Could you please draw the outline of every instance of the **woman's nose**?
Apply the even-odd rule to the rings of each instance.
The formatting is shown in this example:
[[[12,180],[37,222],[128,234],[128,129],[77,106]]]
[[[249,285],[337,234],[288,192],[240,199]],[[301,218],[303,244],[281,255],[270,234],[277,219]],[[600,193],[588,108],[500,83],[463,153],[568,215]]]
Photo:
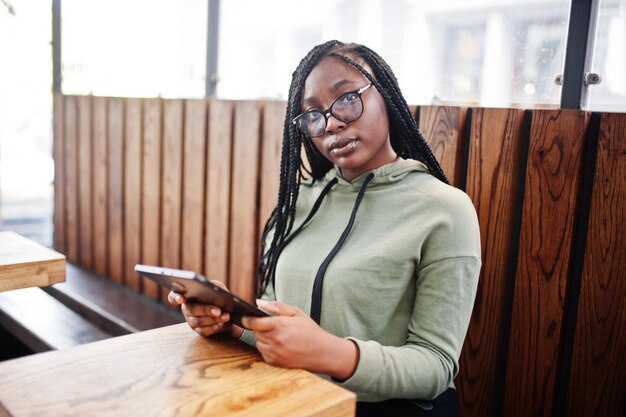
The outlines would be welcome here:
[[[332,133],[340,129],[345,128],[346,124],[346,123],[338,119],[333,115],[329,112],[327,115],[326,130],[325,128],[326,133]]]

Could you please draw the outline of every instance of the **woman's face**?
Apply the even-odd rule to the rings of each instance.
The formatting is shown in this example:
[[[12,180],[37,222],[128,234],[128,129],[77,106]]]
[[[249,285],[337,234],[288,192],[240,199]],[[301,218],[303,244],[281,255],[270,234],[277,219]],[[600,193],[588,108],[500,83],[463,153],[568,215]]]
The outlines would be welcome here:
[[[395,160],[397,156],[390,143],[388,114],[384,100],[373,85],[362,93],[363,109],[362,115],[357,120],[347,123],[340,121],[329,113],[325,132],[321,136],[310,139],[318,150],[329,160],[340,168],[345,179],[349,181],[365,173]],[[357,70],[336,57],[325,57],[319,61],[305,81],[303,97],[302,113],[314,109],[323,111],[329,108],[335,99],[348,92],[354,91],[368,85],[369,81]],[[366,70],[371,73],[370,67],[363,65]]]

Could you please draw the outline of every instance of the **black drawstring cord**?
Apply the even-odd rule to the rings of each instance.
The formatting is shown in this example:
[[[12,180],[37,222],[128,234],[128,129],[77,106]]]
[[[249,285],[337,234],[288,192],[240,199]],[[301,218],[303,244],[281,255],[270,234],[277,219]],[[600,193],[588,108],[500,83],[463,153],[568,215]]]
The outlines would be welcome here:
[[[321,314],[322,292],[324,276],[327,268],[346,240],[353,226],[357,211],[362,200],[367,186],[374,177],[374,173],[370,173],[366,178],[360,189],[357,197],[348,223],[338,241],[321,265],[316,275],[313,286],[310,317],[318,324],[320,324]]]

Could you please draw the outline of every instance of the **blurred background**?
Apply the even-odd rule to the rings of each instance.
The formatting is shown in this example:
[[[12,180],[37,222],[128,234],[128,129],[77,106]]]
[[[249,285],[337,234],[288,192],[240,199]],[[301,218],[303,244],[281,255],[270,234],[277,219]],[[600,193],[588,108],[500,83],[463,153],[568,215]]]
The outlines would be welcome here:
[[[291,75],[299,61],[312,46],[330,39],[363,43],[381,54],[394,70],[409,104],[439,104],[490,107],[559,108],[562,87],[554,79],[564,72],[571,0],[340,0],[301,2],[282,0],[62,0],[61,4],[60,81],[63,94],[136,97],[201,98],[210,95],[225,99],[286,99]],[[54,167],[52,156],[53,13],[51,0],[0,0],[0,229],[13,230],[46,245],[52,245],[52,224]],[[600,0],[598,4],[588,58],[592,70],[603,78],[584,99],[585,110],[626,112],[626,0]]]

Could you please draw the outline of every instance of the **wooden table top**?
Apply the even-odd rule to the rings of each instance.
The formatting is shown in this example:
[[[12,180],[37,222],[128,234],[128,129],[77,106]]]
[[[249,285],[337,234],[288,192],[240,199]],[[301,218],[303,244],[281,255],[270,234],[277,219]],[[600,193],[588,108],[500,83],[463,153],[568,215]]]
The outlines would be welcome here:
[[[121,416],[310,416],[354,416],[356,396],[352,393],[307,371],[274,367],[264,362],[256,350],[227,336],[201,338],[184,323],[52,352],[42,353],[0,363],[0,416]]]
[[[0,291],[4,291],[28,287],[46,286],[65,281],[65,273],[66,263],[65,256],[55,251],[13,232],[0,232]]]

